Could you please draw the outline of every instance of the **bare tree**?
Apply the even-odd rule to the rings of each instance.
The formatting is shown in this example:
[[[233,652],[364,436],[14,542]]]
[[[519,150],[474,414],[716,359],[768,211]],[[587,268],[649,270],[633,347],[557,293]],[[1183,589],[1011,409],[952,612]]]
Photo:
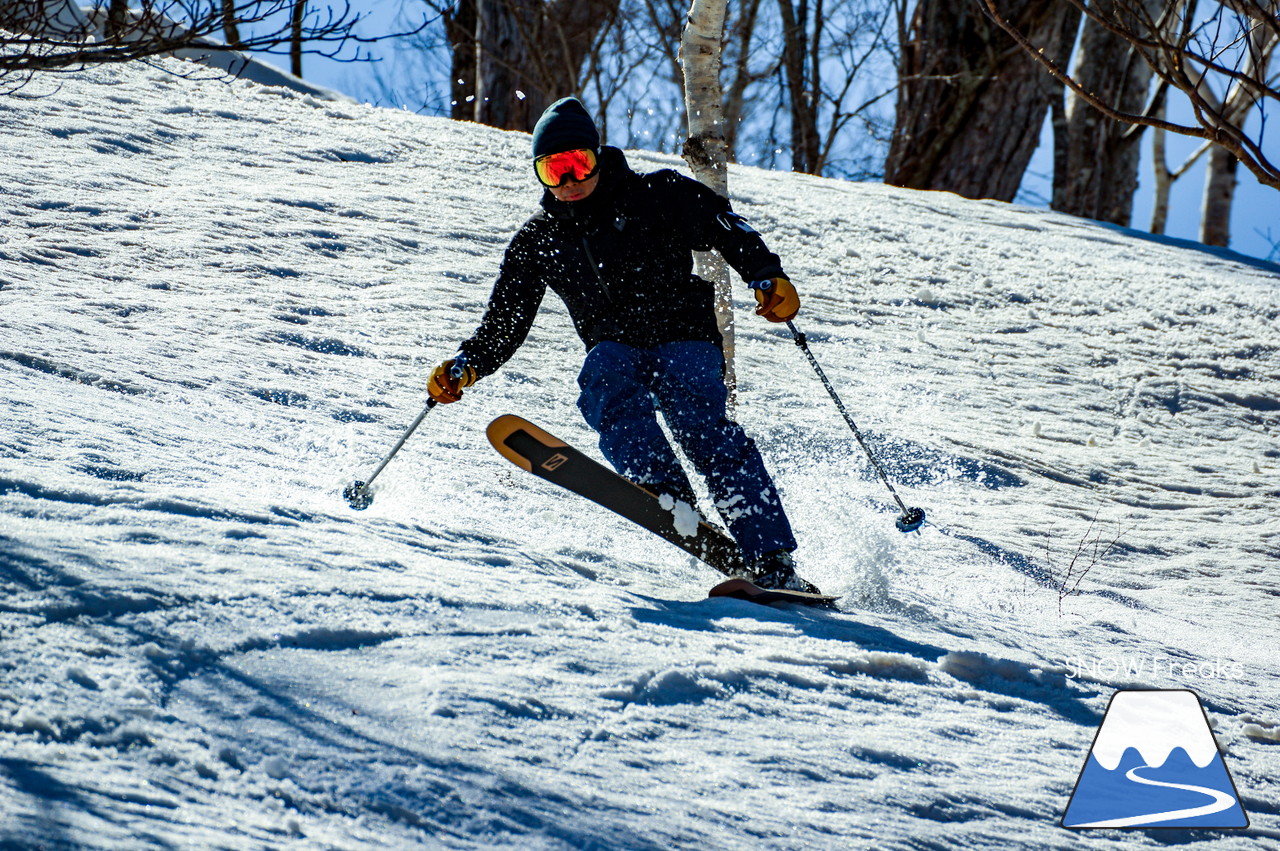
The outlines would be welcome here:
[[[680,54],[688,21],[690,0],[625,0],[612,28],[608,44],[598,53],[608,56],[606,62],[596,61],[591,68],[591,80],[602,114],[619,113],[628,116],[635,127],[628,127],[628,136],[643,147],[680,151],[689,124],[685,106],[685,70]],[[722,127],[728,161],[736,162],[736,147],[744,117],[748,111],[748,88],[774,75],[778,62],[756,45],[763,0],[747,0],[740,4],[726,4],[718,74],[723,92]],[[655,124],[662,126],[662,132],[654,133]]]
[[[1143,106],[1135,109],[1115,96],[1089,86],[1081,77],[1081,67],[1070,68],[1044,50],[1045,44],[1003,12],[997,0],[976,0],[983,3],[994,21],[1014,38],[1027,53],[1086,104],[1117,122],[1138,127],[1148,126],[1203,139],[1227,150],[1264,185],[1280,189],[1280,166],[1263,147],[1267,108],[1280,99],[1280,79],[1269,70],[1276,40],[1280,40],[1280,0],[1224,0],[1206,3],[1202,14],[1196,0],[1168,0],[1159,4],[1141,0],[1055,0],[1076,9],[1097,27],[1124,41],[1131,52],[1153,72],[1157,84]],[[1159,105],[1173,93],[1179,94],[1193,122],[1181,123],[1160,116]],[[1249,131],[1249,117],[1259,115],[1258,130]],[[1227,104],[1248,104],[1240,112]]]
[[[1155,175],[1155,191],[1151,227],[1151,233],[1163,233],[1167,222],[1170,195],[1173,183],[1184,175],[1207,154],[1199,237],[1207,245],[1228,246],[1231,234],[1230,223],[1235,190],[1238,184],[1237,174],[1239,161],[1229,150],[1208,141],[1198,147],[1175,168],[1169,166],[1167,158],[1166,131],[1160,128],[1153,128],[1153,164]],[[1224,110],[1237,121],[1243,121],[1254,100],[1246,88],[1238,87],[1234,91],[1237,100],[1224,106]],[[1260,62],[1269,62],[1280,41],[1272,40],[1270,44],[1264,45],[1257,52]],[[1157,117],[1164,118],[1164,109],[1162,104]],[[1210,92],[1205,92],[1216,104],[1217,98]],[[1260,30],[1254,30],[1254,37],[1260,36]]]
[[[224,32],[240,51],[282,52],[299,39],[312,46],[307,51],[341,59],[344,48],[377,39],[357,36],[353,29],[360,19],[347,8],[326,11],[294,25],[295,0],[142,0],[130,4],[117,0],[99,0],[82,8],[69,0],[0,0],[0,93],[18,91],[38,73],[76,71],[92,64],[135,61],[191,49],[208,51],[228,48],[214,36]]]
[[[789,115],[792,171],[817,174],[827,173],[838,138],[846,128],[888,93],[893,87],[877,86],[858,88],[867,81],[862,72],[873,59],[889,51],[888,38],[896,7],[887,0],[777,0],[781,27],[780,73]]]
[[[239,33],[235,0],[222,0],[222,7],[224,40],[231,49],[240,49],[241,39]]]
[[[431,11],[432,26],[404,53],[418,73],[409,81],[404,74],[383,78],[369,99],[527,131],[549,99],[571,93],[581,96],[595,112],[603,137],[612,144],[679,153],[688,123],[684,102],[684,74],[678,52],[691,0],[404,0]],[[816,94],[819,154],[805,158],[814,170],[845,176],[878,175],[888,134],[891,89],[867,69],[894,48],[884,36],[892,31],[892,0],[807,0],[807,9],[825,7],[819,40],[804,42],[808,62],[802,90]],[[791,158],[789,101],[781,68],[782,26],[778,0],[745,0],[727,5],[721,56],[723,127],[728,159],[768,167]],[[822,77],[811,76],[813,50],[817,51]],[[493,106],[497,100],[512,117],[505,117]],[[510,32],[504,47],[497,39],[500,32]],[[477,35],[489,32],[489,45]],[[844,132],[859,121],[858,132]]]
[[[910,21],[905,20],[906,3],[900,5],[900,56],[897,119],[885,167],[885,182],[910,188],[950,190],[967,197],[1013,200],[1036,147],[1046,113],[1060,90],[1016,44],[989,22],[972,0],[920,0]],[[1079,15],[1054,0],[997,0],[1002,13],[1036,36],[1052,56],[1064,59],[1074,41]]]
[[[303,76],[302,62],[304,37],[304,25],[306,16],[307,0],[294,0],[289,45],[291,68],[291,73],[299,78]]]
[[[1056,138],[1056,144],[1065,147],[1065,168],[1055,171],[1052,208],[1069,214],[1129,226],[1138,180],[1141,136],[1146,126],[1125,124],[1114,121],[1074,95],[1069,95],[1065,108],[1065,137]],[[1153,71],[1128,41],[1087,16],[1081,31],[1073,70],[1083,87],[1130,113],[1145,109]],[[1093,0],[1096,8],[1106,5],[1111,13],[1121,2],[1140,5],[1144,14],[1156,14],[1164,0]]]
[[[452,52],[452,116],[506,129],[531,130],[545,107],[557,98],[584,90],[583,67],[605,28],[617,13],[620,0],[426,0],[426,4],[442,18]]]
[[[889,123],[878,108],[893,89],[875,77],[873,65],[891,52],[892,0],[800,0],[791,4],[796,27],[790,30],[791,48],[800,58],[789,78],[782,59],[787,44],[781,3],[776,0],[744,0],[726,6],[719,75],[723,92],[723,128],[728,160],[771,167],[779,161],[811,171],[861,177],[877,170],[883,154],[866,151],[883,143]],[[667,129],[688,126],[684,108],[684,71],[677,52],[688,16],[689,0],[624,0],[606,41],[589,59],[590,84],[606,114],[623,115],[638,126],[629,138],[641,146],[676,151],[681,145]],[[805,147],[797,166],[791,132],[802,123]],[[859,133],[844,132],[858,121]]]
[[[812,23],[808,0],[778,0],[783,27],[782,67],[791,111],[791,137],[792,171],[815,174],[819,155],[818,120],[818,98],[815,90],[819,83],[821,68],[816,47],[817,38],[809,39],[810,23],[817,33],[825,27],[825,10],[820,0],[812,11]]]
[[[747,109],[747,90],[755,84],[770,77],[774,71],[772,65],[767,62],[760,68],[752,68],[753,51],[752,44],[756,37],[757,25],[760,19],[762,0],[748,0],[736,6],[740,14],[730,17],[726,25],[722,66],[730,69],[728,75],[729,81],[724,97],[724,131],[727,153],[730,161],[736,161],[736,150],[740,127]]]
[[[1213,143],[1206,143],[1210,148],[1205,177],[1205,185],[1201,215],[1200,240],[1206,244],[1226,247],[1230,243],[1231,227],[1231,212],[1236,188],[1238,184],[1237,175],[1239,161],[1229,149]],[[1243,127],[1257,100],[1257,95],[1247,86],[1234,86],[1224,99],[1217,97],[1209,86],[1201,86],[1200,92],[1212,106],[1220,110],[1229,122]],[[1247,36],[1248,43],[1245,49],[1246,67],[1251,74],[1266,73],[1280,44],[1280,33],[1261,26],[1254,26]]]

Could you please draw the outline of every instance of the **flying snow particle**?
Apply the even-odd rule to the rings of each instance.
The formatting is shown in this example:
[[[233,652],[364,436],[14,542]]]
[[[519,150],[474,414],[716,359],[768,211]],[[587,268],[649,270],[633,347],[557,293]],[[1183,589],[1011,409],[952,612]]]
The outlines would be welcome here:
[[[263,772],[273,779],[280,780],[288,776],[288,770],[286,761],[281,756],[272,756],[263,761],[261,765]]]
[[[659,504],[662,509],[671,512],[673,515],[675,530],[684,537],[696,537],[699,525],[702,518],[697,510],[684,501],[676,501],[670,494],[662,494],[659,499]]]

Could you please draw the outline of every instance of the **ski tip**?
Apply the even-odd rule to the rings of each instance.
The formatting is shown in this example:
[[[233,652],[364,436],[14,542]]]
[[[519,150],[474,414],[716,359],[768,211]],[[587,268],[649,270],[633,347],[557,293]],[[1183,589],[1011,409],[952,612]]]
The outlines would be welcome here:
[[[508,441],[514,435],[521,433],[527,434],[541,444],[548,447],[563,447],[567,444],[530,422],[514,414],[504,414],[493,420],[486,429],[487,437],[496,450],[514,464],[529,472],[533,472],[532,462],[528,457],[512,448]]]

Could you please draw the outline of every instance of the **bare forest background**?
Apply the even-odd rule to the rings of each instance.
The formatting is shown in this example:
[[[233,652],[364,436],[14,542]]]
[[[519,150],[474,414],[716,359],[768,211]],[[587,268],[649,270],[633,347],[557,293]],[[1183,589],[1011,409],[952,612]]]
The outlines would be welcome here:
[[[1163,234],[1172,216],[1196,217],[1200,241],[1222,247],[1251,238],[1254,254],[1280,261],[1280,145],[1270,121],[1280,100],[1280,0],[745,0],[726,4],[722,54],[723,132],[730,162],[1047,206],[1066,213]],[[386,0],[364,7],[303,0],[98,1],[73,5],[67,0],[0,1],[0,92],[21,97],[35,75],[99,61],[130,61],[223,43],[252,54],[280,54],[297,77],[350,61],[342,89],[370,102],[527,132],[551,100],[575,93],[595,112],[608,145],[680,153],[688,128],[680,47],[690,0]],[[1174,209],[1174,186],[1195,174],[1203,187],[1196,210]],[[1236,210],[1241,178],[1267,200]],[[1141,182],[1149,219],[1133,220]]]

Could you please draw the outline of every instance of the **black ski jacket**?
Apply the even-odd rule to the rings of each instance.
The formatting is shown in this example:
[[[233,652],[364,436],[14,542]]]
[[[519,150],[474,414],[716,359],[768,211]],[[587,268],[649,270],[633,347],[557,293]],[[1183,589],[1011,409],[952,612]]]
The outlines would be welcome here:
[[[601,341],[613,341],[640,348],[652,348],[668,342],[698,340],[721,344],[714,312],[714,286],[693,274],[692,252],[716,249],[747,282],[784,275],[778,256],[770,252],[759,235],[731,210],[729,202],[698,182],[669,169],[642,175],[632,171],[620,149],[605,146],[600,153],[601,179],[588,198],[570,203],[557,201],[549,191],[543,193],[542,209],[527,221],[511,240],[480,327],[459,348],[480,377],[494,373],[523,344],[548,287],[565,302],[577,332],[588,350]]]

